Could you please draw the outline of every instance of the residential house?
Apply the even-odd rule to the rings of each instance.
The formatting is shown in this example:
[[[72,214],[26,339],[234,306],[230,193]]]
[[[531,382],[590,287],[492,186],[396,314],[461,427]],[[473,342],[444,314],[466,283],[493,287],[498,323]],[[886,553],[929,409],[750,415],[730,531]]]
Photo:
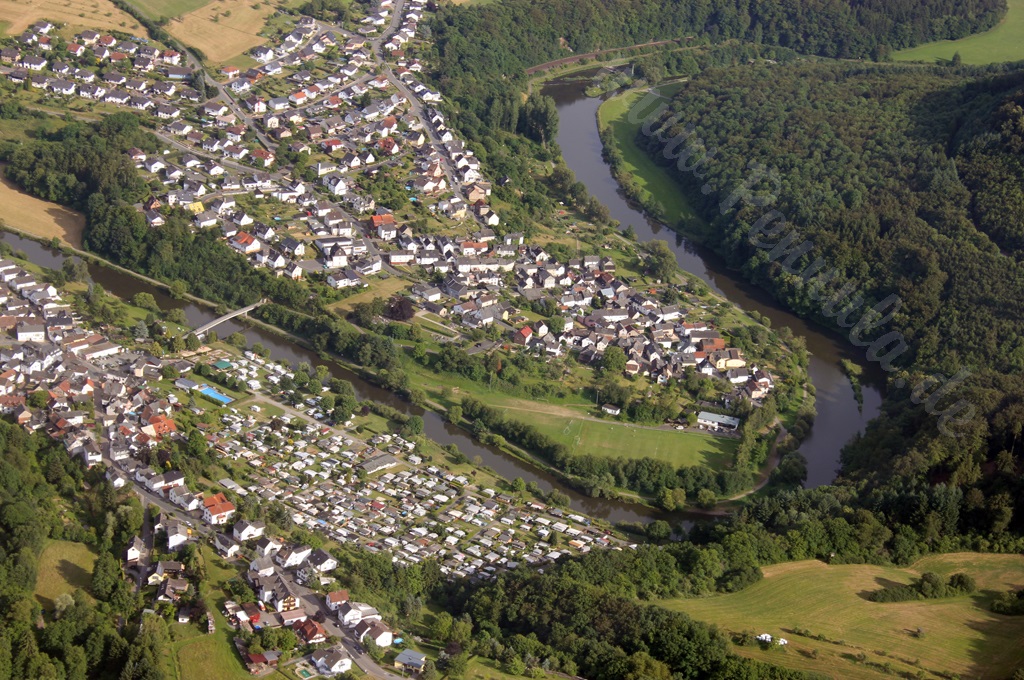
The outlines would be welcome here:
[[[233,526],[233,536],[237,541],[242,542],[259,538],[263,535],[266,526],[264,522],[258,521],[240,520]]]
[[[325,600],[326,605],[329,610],[333,612],[337,612],[341,606],[349,600],[349,594],[347,590],[338,590],[327,593]]]
[[[327,649],[318,649],[313,652],[311,660],[321,674],[329,676],[349,672],[352,667],[352,660],[346,651],[339,647],[334,647]]]
[[[393,639],[393,635],[391,630],[379,620],[364,620],[356,625],[354,633],[357,640],[365,644],[365,640],[369,639],[376,643],[378,647],[385,648],[391,646]]]
[[[223,493],[218,493],[204,499],[203,504],[203,516],[204,520],[213,525],[223,525],[227,523],[229,519],[236,511],[235,506],[225,497]]]

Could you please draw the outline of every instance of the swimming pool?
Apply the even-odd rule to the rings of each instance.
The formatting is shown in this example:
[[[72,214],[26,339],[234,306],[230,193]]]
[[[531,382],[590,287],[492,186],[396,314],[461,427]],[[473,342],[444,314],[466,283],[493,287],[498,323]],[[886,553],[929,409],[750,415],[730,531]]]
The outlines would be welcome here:
[[[211,387],[207,386],[198,391],[208,397],[223,404],[231,403],[234,399],[217,391]]]

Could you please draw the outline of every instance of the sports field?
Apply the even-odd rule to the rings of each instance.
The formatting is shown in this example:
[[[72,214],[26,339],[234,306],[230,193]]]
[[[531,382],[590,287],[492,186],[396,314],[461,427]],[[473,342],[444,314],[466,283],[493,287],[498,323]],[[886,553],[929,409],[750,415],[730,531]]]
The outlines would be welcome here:
[[[267,18],[275,12],[274,4],[239,0],[220,0],[202,6],[169,22],[165,27],[172,35],[186,43],[201,50],[212,64],[219,65],[238,56],[251,48],[264,43],[266,39],[258,35],[262,29]],[[151,0],[155,5],[157,0]]]
[[[991,30],[954,41],[939,41],[896,52],[892,57],[899,61],[925,61],[930,62],[951,60],[958,51],[965,64],[986,64],[1010,61],[1024,60],[1024,0],[1007,0],[1007,13],[1001,23]]]
[[[2,168],[0,168],[0,205],[4,206],[0,214],[0,219],[9,226],[46,239],[56,237],[77,248],[81,248],[85,220],[83,215],[59,205],[38,199],[23,192],[2,176]]]
[[[35,595],[37,601],[46,609],[52,608],[57,597],[66,593],[72,593],[78,589],[88,591],[92,578],[92,572],[96,556],[86,544],[66,541],[52,541],[44,549],[40,557]]]
[[[99,29],[119,29],[127,31],[137,31],[139,27],[137,22],[134,18],[120,10],[107,0],[0,0],[0,21],[9,35],[18,35],[36,21],[46,19],[56,23],[66,23],[75,27]]]
[[[784,637],[790,642],[783,650],[763,650],[754,646],[733,647],[737,653],[768,662],[839,678],[885,678],[885,663],[896,673],[924,671],[924,677],[966,677],[992,680],[1009,677],[1024,664],[1024,617],[999,616],[988,611],[987,604],[996,593],[1024,585],[1024,556],[962,553],[928,557],[907,568],[883,567],[864,565],[827,565],[818,561],[793,562],[763,568],[765,579],[738,593],[700,599],[663,601],[664,606],[690,614],[693,618],[716,624],[729,633],[749,631]],[[892,582],[907,583],[925,571],[933,571],[945,576],[962,570],[976,579],[980,592],[974,596],[895,603],[873,603],[864,595]],[[794,633],[797,627],[827,638],[821,641]]]
[[[649,458],[667,461],[676,466],[703,465],[719,471],[731,464],[738,440],[670,429],[655,429],[618,422],[609,422],[580,418],[571,419],[561,414],[556,415],[543,412],[543,404],[538,404],[538,411],[526,413],[511,410],[507,413],[511,418],[517,416],[568,447],[575,454],[587,454],[604,457]]]

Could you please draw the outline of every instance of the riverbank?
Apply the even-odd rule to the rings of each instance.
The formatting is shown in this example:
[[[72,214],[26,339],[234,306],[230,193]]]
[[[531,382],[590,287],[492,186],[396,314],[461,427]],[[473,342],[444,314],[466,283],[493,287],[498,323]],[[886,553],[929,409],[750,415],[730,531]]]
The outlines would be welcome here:
[[[630,120],[629,111],[649,93],[657,93],[667,99],[685,85],[682,81],[660,87],[629,90],[606,100],[598,109],[597,122],[602,141],[606,144],[605,157],[628,198],[641,206],[651,216],[671,227],[697,234],[707,226],[688,202],[677,182],[655,163],[651,157],[635,143],[644,120],[636,115],[636,123]]]
[[[445,408],[438,404],[416,405],[376,385],[371,374],[361,367],[336,357],[317,353],[305,339],[272,325],[249,317],[228,320],[217,328],[223,338],[235,332],[244,335],[248,345],[261,344],[269,350],[273,359],[293,364],[326,362],[333,376],[353,383],[357,399],[377,402],[395,409],[406,416],[421,416],[424,422],[424,436],[443,447],[455,444],[467,458],[506,480],[520,477],[546,493],[554,489],[569,497],[573,509],[616,525],[640,525],[659,519],[667,520],[674,526],[708,516],[705,511],[697,510],[668,513],[626,491],[611,497],[595,497],[580,492],[559,473],[531,454],[507,443],[501,448],[473,436],[466,422],[459,427],[448,421]],[[185,313],[190,327],[198,327],[220,316],[214,303],[190,295],[180,298],[171,298],[166,285],[110,263],[94,254],[69,248],[54,249],[51,242],[9,227],[0,234],[17,251],[22,251],[39,267],[60,270],[66,257],[79,256],[88,263],[91,279],[112,294],[127,300],[140,291],[152,294],[163,310],[179,308]]]
[[[780,334],[792,332],[794,342],[805,343],[809,354],[808,375],[817,404],[813,428],[789,414],[779,414],[788,431],[805,435],[799,450],[807,462],[806,486],[812,487],[831,483],[836,478],[842,447],[866,428],[868,422],[881,411],[883,378],[868,366],[863,377],[863,411],[859,407],[849,381],[838,365],[842,358],[863,360],[851,353],[842,336],[793,314],[726,264],[723,258],[690,237],[693,231],[673,228],[645,213],[627,196],[613,173],[605,156],[605,147],[598,130],[599,107],[605,102],[584,95],[590,79],[581,77],[551,81],[541,91],[555,99],[560,119],[557,140],[565,162],[592,195],[608,207],[610,216],[624,228],[631,227],[640,243],[654,239],[666,239],[681,268],[706,284],[710,290],[748,314],[756,314]],[[674,179],[652,162],[649,167],[672,182],[661,184],[665,196],[682,193]],[[620,138],[632,143],[636,131]],[[623,118],[629,107],[621,103]]]

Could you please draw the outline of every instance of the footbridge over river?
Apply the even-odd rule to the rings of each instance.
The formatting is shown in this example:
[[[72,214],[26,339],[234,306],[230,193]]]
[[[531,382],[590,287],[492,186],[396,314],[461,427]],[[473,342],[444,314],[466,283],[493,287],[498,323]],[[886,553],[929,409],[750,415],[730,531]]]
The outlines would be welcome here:
[[[253,304],[236,310],[235,310],[213,320],[194,330],[194,334],[198,337],[202,337],[210,330],[222,323],[239,316],[244,315],[270,301],[265,298]]]

